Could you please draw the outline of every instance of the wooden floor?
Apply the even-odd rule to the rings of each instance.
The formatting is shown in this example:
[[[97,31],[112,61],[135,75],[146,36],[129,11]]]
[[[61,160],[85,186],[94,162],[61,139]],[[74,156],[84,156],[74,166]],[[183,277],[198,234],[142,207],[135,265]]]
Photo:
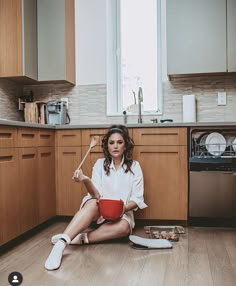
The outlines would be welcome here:
[[[8,274],[14,271],[21,272],[24,280],[22,285],[29,286],[59,286],[63,285],[70,286],[86,286],[91,285],[102,286],[141,286],[145,285],[156,286],[192,286],[190,285],[209,286],[213,285],[220,286],[236,286],[236,229],[212,228],[201,228],[185,227],[186,233],[181,235],[180,240],[173,244],[173,249],[165,250],[137,250],[132,248],[128,241],[121,241],[82,246],[68,246],[65,251],[61,267],[55,271],[48,271],[44,269],[44,262],[48,255],[51,248],[50,237],[54,234],[61,232],[67,224],[66,222],[57,222],[11,249],[0,256],[0,286],[8,285]],[[146,237],[142,228],[137,228],[134,233]]]

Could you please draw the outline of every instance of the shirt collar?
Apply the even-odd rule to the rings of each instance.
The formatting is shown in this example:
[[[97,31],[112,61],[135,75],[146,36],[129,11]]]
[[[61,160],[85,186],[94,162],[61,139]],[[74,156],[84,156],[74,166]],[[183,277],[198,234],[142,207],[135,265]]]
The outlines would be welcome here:
[[[112,160],[110,165],[110,169],[116,170],[115,168],[114,161]],[[121,169],[119,168],[123,165],[124,161],[124,157],[123,155],[121,163],[120,164],[120,165],[117,170],[119,169]]]

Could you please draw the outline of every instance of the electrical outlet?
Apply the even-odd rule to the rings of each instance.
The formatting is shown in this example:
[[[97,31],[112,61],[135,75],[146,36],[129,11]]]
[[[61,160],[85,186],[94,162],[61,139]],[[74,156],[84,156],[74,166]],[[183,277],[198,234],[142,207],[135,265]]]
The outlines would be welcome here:
[[[218,92],[218,106],[221,105],[226,105],[226,92]]]
[[[66,102],[66,105],[67,111],[69,106],[69,102],[68,98],[61,98],[61,101]]]

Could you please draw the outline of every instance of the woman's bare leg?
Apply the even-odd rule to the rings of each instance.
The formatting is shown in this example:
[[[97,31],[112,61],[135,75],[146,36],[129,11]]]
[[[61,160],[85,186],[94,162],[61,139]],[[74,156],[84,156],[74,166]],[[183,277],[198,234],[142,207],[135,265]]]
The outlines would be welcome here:
[[[54,270],[60,267],[61,261],[63,254],[65,248],[67,244],[69,244],[72,239],[79,233],[83,231],[90,225],[92,221],[96,220],[99,216],[99,212],[97,204],[95,199],[94,199],[87,201],[83,208],[78,211],[73,218],[65,230],[63,234],[64,237],[58,240],[58,241],[54,246],[45,263],[45,268],[48,270]],[[66,238],[66,240],[63,239]]]
[[[85,205],[77,212],[69,224],[66,228],[63,234],[67,234],[70,238],[72,240],[78,233],[82,232],[89,227],[92,222],[97,220],[100,215],[96,199],[92,199],[88,201],[87,201]]]
[[[125,237],[129,235],[130,233],[130,226],[128,222],[126,220],[122,219],[121,220],[114,222],[108,222],[102,225],[98,228],[90,232],[88,232],[88,239],[90,243],[94,243],[108,240]]]

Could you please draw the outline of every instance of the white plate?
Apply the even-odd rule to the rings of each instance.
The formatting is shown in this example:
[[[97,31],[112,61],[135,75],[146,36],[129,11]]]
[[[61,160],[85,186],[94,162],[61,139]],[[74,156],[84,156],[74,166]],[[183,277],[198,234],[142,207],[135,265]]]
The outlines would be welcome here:
[[[226,140],[224,137],[224,136],[217,132],[212,132],[214,133],[211,133],[207,136],[205,144],[206,148],[210,154],[217,156],[221,155],[225,150],[226,148]]]
[[[236,152],[236,138],[235,138],[232,143],[231,145],[234,151]]]
[[[227,147],[231,147],[232,145],[232,149],[230,149],[236,151],[236,137],[231,137],[227,139]]]

